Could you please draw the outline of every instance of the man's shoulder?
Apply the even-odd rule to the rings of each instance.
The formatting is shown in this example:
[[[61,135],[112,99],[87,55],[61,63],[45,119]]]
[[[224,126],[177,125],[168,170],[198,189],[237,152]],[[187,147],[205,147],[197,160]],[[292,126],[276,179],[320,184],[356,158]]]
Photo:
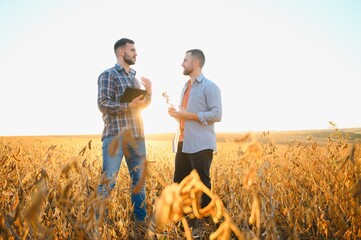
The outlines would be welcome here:
[[[100,73],[99,77],[105,77],[115,75],[117,70],[115,66],[112,67],[107,69]]]
[[[102,73],[102,74],[105,73],[112,73],[116,71],[117,71],[116,66],[112,66],[114,67],[111,67],[107,69],[105,69]]]
[[[212,80],[204,76],[203,80],[204,84],[209,85],[213,85],[217,86],[217,84]]]
[[[210,78],[204,77],[203,81],[202,82],[203,86],[206,91],[210,91],[212,92],[216,91],[220,91],[220,87],[217,84],[217,83],[212,80],[208,79]]]

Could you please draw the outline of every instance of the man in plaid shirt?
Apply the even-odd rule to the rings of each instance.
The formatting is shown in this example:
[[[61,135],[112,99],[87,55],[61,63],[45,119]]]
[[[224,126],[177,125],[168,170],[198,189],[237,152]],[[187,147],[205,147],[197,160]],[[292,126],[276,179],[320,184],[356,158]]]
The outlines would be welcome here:
[[[115,43],[114,50],[117,60],[115,66],[102,72],[98,79],[98,107],[102,115],[104,123],[104,129],[102,135],[102,152],[103,156],[102,177],[101,183],[98,187],[98,194],[103,197],[108,197],[111,190],[115,187],[117,176],[124,155],[131,178],[132,191],[142,176],[141,165],[145,160],[146,152],[144,135],[143,122],[141,115],[141,111],[150,104],[152,91],[151,81],[147,78],[141,77],[140,81],[135,77],[136,73],[130,66],[135,64],[137,55],[133,40],[122,38]],[[131,194],[131,200],[134,207],[134,214],[135,222],[143,223],[146,217],[145,188],[144,183],[140,190],[135,194]],[[121,142],[128,139],[123,139],[125,131],[130,131],[131,136],[135,139],[136,144],[127,144],[124,150],[121,143],[114,156],[108,150],[110,144],[115,137]],[[140,88],[142,83],[147,93],[139,96],[130,102],[120,102],[120,99],[124,93],[127,87]]]

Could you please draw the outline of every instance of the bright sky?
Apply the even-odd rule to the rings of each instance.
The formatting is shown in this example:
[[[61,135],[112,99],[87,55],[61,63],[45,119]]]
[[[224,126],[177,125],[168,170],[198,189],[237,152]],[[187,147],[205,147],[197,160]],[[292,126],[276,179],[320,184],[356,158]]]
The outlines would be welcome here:
[[[207,57],[203,73],[221,87],[223,102],[223,120],[215,126],[218,132],[313,129],[328,128],[328,122],[333,121],[339,128],[350,127],[361,127],[360,95],[361,71],[361,1],[313,0],[240,1],[230,0],[164,0],[102,1],[2,0],[0,4],[0,135],[100,134],[104,126],[97,105],[97,78],[102,71],[113,66],[116,61],[113,49],[114,42],[123,36],[133,39],[138,52],[137,63],[133,67],[137,72],[138,77],[143,76],[150,78],[153,84],[153,103],[143,112],[146,133],[175,132],[176,123],[167,114],[167,107],[161,93],[166,91],[172,98],[178,105],[181,88],[187,79],[182,73],[181,63],[186,49],[201,48]]]

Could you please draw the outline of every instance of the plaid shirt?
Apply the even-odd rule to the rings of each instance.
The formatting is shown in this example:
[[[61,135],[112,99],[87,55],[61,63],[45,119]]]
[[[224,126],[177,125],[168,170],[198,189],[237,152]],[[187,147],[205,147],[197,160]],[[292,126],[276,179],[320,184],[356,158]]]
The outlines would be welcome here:
[[[123,67],[117,64],[115,66],[102,72],[98,79],[98,99],[97,101],[99,110],[102,112],[102,116],[104,123],[104,129],[102,135],[102,139],[109,136],[114,136],[126,128],[130,128],[135,138],[144,138],[144,131],[143,122],[140,110],[130,110],[128,107],[129,103],[121,103],[120,99],[127,87],[131,87],[140,88],[140,84],[137,78],[135,76],[137,72],[131,68],[129,74],[125,71]]]

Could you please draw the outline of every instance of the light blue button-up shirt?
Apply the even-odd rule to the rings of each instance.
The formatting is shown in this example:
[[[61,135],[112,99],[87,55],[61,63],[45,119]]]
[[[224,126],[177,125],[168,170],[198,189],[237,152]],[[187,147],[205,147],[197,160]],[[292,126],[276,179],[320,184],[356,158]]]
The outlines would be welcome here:
[[[213,82],[208,79],[202,74],[193,81],[193,83],[191,88],[188,102],[187,111],[197,113],[200,122],[191,120],[185,120],[184,127],[184,135],[182,152],[187,153],[195,153],[207,149],[211,149],[216,153],[216,143],[215,122],[220,122],[222,117],[222,109],[221,92],[218,86]],[[178,125],[177,135],[176,133],[173,143],[173,151],[175,152],[177,148],[180,130]],[[181,106],[184,94],[187,88],[187,84],[186,83],[182,90],[180,104]]]

